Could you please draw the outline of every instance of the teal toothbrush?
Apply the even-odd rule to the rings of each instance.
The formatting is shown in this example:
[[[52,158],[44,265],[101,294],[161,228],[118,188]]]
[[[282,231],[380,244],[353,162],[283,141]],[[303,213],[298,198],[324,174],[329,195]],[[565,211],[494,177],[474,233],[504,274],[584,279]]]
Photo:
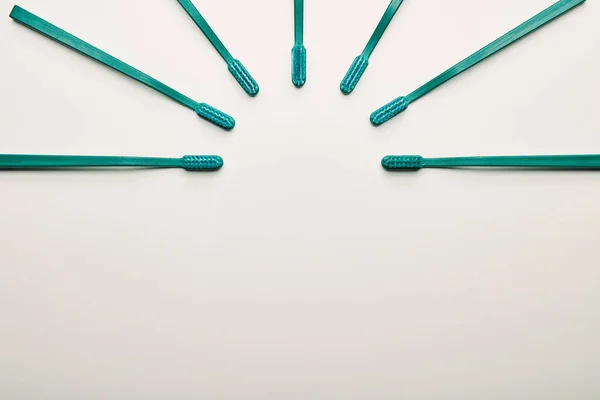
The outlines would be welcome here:
[[[434,89],[473,66],[551,21],[584,2],[586,0],[561,0],[556,3],[473,54],[414,91],[405,97],[401,96],[372,113],[370,117],[371,123],[377,126],[381,125],[405,110],[410,104]]]
[[[146,74],[59,28],[29,12],[20,7],[15,5],[9,16],[14,20],[66,46],[91,58],[120,72],[129,77],[146,85],[167,96],[182,105],[193,110],[202,118],[220,127],[228,130],[233,128],[236,125],[234,119],[228,115],[205,103],[198,103]]]
[[[469,157],[431,158],[426,158],[416,155],[386,156],[382,160],[382,165],[386,170],[395,171],[418,170],[424,168],[446,168],[469,167],[485,167],[531,169],[556,169],[567,170],[600,169],[600,154],[590,154],[588,155],[537,155],[515,156],[491,156]]]
[[[341,82],[340,89],[346,95],[350,94],[355,88],[369,64],[369,59],[371,55],[384,33],[399,8],[403,2],[403,0],[392,0],[371,37],[363,52],[354,60],[350,68]]]
[[[233,57],[218,37],[198,10],[190,0],[178,0],[178,1],[213,46],[221,56],[227,64],[229,70],[236,80],[249,96],[256,96],[259,92],[259,86],[241,62]]]
[[[220,169],[223,164],[223,159],[219,156],[190,155],[178,158],[138,157],[116,156],[87,156],[65,155],[32,155],[10,154],[0,154],[0,170],[63,169],[75,168],[108,167],[135,167],[158,168],[180,168],[190,171],[214,171]]]
[[[304,14],[304,0],[294,0],[294,27],[295,43],[292,50],[292,83],[299,88],[305,84],[306,80],[306,49],[303,43],[303,38],[304,24],[303,20]]]

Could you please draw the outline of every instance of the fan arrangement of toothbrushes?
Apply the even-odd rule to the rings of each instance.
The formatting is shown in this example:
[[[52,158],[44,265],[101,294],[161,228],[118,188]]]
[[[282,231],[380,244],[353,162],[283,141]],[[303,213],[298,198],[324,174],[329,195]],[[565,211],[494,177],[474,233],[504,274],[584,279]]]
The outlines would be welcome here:
[[[178,103],[194,111],[202,118],[226,130],[234,128],[235,122],[232,117],[205,103],[199,103],[135,68],[16,5],[11,12],[10,17],[21,24],[160,92]],[[216,171],[223,166],[223,159],[216,155],[185,156],[180,158],[56,155],[0,154],[0,170],[23,170],[107,168],[111,167],[180,168],[190,171]],[[418,170],[424,168],[456,168],[473,167],[482,168],[551,169],[573,170],[600,169],[600,155],[590,154],[586,155],[547,155],[425,158],[415,155],[385,156],[381,163],[386,170],[393,171]],[[551,6],[463,60],[406,96],[400,96],[371,114],[370,119],[373,125],[378,126],[388,121],[408,108],[410,104],[456,76],[581,4],[586,0],[560,0]],[[259,86],[240,61],[234,58],[190,0],[177,0],[225,61],[230,72],[248,95],[255,96],[259,93]],[[369,58],[404,0],[392,0],[363,51],[353,62],[340,85],[341,92],[348,95],[354,90],[369,64]],[[304,46],[304,0],[294,0],[294,45],[292,49],[292,84],[299,88],[306,84],[306,50]]]

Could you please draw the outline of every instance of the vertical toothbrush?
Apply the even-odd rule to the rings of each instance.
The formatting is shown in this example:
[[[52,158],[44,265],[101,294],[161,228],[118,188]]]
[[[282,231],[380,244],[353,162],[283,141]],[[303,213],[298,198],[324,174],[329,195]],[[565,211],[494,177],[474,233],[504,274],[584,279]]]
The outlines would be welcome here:
[[[190,0],[177,0],[184,9],[196,24],[227,64],[228,70],[249,96],[256,96],[259,92],[259,87],[254,79],[240,61],[234,58],[221,41],[198,10]]]
[[[304,0],[294,0],[294,29],[295,43],[292,49],[292,83],[299,88],[305,84],[306,80],[306,49],[303,43],[303,38],[304,24],[303,20],[304,16]]]

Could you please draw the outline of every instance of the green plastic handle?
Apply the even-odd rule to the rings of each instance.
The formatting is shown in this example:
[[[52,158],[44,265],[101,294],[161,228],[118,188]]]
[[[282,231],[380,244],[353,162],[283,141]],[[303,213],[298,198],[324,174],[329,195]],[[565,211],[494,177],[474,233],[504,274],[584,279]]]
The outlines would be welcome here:
[[[536,155],[514,156],[489,156],[467,157],[433,158],[426,158],[416,155],[386,156],[382,160],[382,165],[386,170],[397,171],[418,170],[424,168],[445,168],[464,167],[517,168],[524,169],[528,168],[545,169],[579,170],[588,169],[600,169],[600,155],[596,154],[590,154],[586,155]]]
[[[561,0],[556,3],[494,41],[452,67],[417,89],[405,97],[401,96],[372,113],[370,119],[374,126],[380,125],[388,121],[406,109],[410,104],[444,83],[506,47],[569,11],[575,7],[586,1],[584,0]]]
[[[22,8],[15,5],[10,14],[11,18],[27,27],[95,60],[111,68],[163,94],[182,105],[196,111],[197,107],[205,103],[198,103],[186,96],[159,81],[97,48],[63,30]],[[223,129],[232,129],[235,123],[231,117],[215,108],[211,107],[214,114],[220,116],[212,119],[205,118]]]
[[[16,170],[33,169],[58,169],[104,167],[139,167],[162,168],[182,168],[189,171],[214,171],[220,169],[223,165],[223,160],[220,156],[212,155],[189,155],[179,158],[138,157],[118,156],[88,156],[66,155],[34,155],[12,154],[0,154],[0,169]]]
[[[247,94],[253,97],[259,93],[259,87],[257,83],[240,61],[235,59],[228,50],[193,3],[189,0],[177,0],[209,41],[225,61],[230,72]]]
[[[303,86],[306,82],[306,66],[307,62],[306,55],[306,49],[303,42],[304,24],[304,0],[294,0],[294,27],[295,43],[292,49],[292,83],[299,88]]]
[[[344,95],[348,95],[354,90],[369,64],[369,59],[371,55],[399,8],[402,4],[404,0],[392,0],[385,12],[362,53],[357,57],[355,59],[347,72],[340,85],[340,89]]]

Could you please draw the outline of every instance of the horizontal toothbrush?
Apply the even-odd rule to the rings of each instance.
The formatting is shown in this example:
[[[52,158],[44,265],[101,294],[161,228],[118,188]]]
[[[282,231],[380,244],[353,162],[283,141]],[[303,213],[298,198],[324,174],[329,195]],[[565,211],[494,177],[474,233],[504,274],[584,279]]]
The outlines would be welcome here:
[[[85,168],[96,167],[136,167],[159,168],[181,168],[190,171],[214,171],[220,169],[223,164],[223,159],[219,156],[190,155],[178,158],[138,157],[116,156],[89,156],[67,155],[38,155],[16,154],[0,154],[0,170],[51,169]]]
[[[393,171],[418,170],[424,168],[444,168],[467,167],[482,167],[515,168],[525,169],[529,168],[538,169],[558,169],[567,170],[600,169],[600,154],[587,154],[583,155],[536,155],[514,156],[490,156],[468,157],[432,158],[426,158],[416,155],[385,156],[382,160],[382,165],[385,169]]]
[[[68,47],[116,70],[133,79],[138,81],[167,96],[177,102],[193,110],[202,118],[220,127],[228,130],[234,128],[235,122],[233,118],[209,105],[204,103],[198,103],[146,74],[59,28],[24,9],[15,5],[9,16],[14,20]]]
[[[399,97],[372,113],[370,117],[371,123],[377,126],[381,125],[405,110],[410,104],[434,89],[473,66],[551,21],[584,2],[586,0],[561,0],[556,3],[473,54],[406,96]]]
[[[257,95],[259,91],[259,86],[241,62],[233,57],[198,10],[190,0],[177,0],[180,4],[196,24],[209,41],[225,61],[230,72],[248,95],[253,96]]]
[[[292,83],[299,88],[305,84],[306,80],[306,49],[303,43],[303,36],[304,24],[303,20],[304,16],[304,0],[294,0],[294,29],[295,43],[292,50]]]
[[[403,2],[403,0],[392,0],[371,37],[368,43],[361,54],[354,60],[350,68],[341,82],[340,89],[346,95],[351,93],[355,88],[369,64],[369,59],[371,55],[384,33],[397,11]]]

